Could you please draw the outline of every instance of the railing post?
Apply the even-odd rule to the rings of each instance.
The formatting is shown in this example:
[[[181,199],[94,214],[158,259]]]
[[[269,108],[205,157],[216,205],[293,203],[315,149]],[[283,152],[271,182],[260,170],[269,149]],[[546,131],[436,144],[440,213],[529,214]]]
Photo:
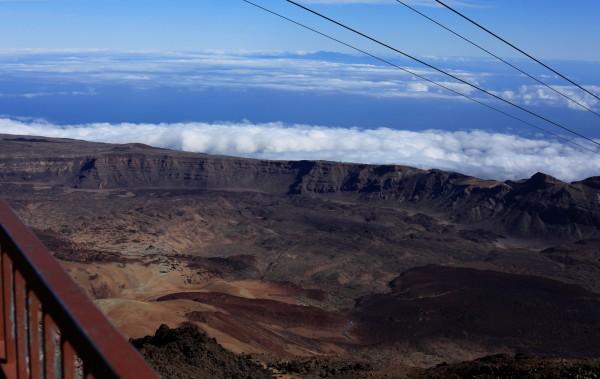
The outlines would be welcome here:
[[[44,328],[44,350],[45,372],[45,379],[59,379],[59,366],[58,333],[55,324],[50,314],[44,312],[44,320],[43,324]]]
[[[76,355],[74,350],[72,346],[68,340],[63,340],[62,345],[62,362],[63,379],[74,379],[75,373],[75,367]]]
[[[30,369],[32,379],[43,378],[42,374],[42,367],[44,356],[44,351],[43,351],[41,334],[42,330],[41,316],[42,312],[41,305],[38,298],[33,291],[29,290],[28,295],[29,322],[30,350]]]
[[[17,345],[17,375],[18,379],[28,379],[29,375],[29,370],[28,363],[29,359],[28,354],[29,346],[27,325],[26,292],[26,287],[25,280],[22,275],[18,270],[14,270],[14,275],[15,285],[14,290],[15,302],[15,325]]]
[[[5,376],[9,379],[17,378],[15,335],[14,294],[13,290],[14,286],[13,265],[12,260],[3,247],[3,251],[1,255],[2,275],[3,310],[4,320],[3,330],[4,330],[6,356],[2,366]]]
[[[5,301],[4,290],[4,286],[3,284],[5,280],[3,270],[3,265],[2,263],[4,254],[4,246],[3,241],[0,240],[0,361],[5,361],[6,357],[6,344],[5,321],[5,305],[9,302]]]

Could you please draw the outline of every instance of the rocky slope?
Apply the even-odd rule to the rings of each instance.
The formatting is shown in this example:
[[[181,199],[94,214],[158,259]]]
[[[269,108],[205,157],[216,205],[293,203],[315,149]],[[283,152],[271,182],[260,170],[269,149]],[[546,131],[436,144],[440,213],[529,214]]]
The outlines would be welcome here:
[[[222,189],[244,191],[254,191],[271,194],[297,194],[317,196],[336,196],[391,201],[442,212],[460,223],[481,223],[511,235],[548,238],[580,238],[598,234],[600,222],[600,178],[592,178],[574,183],[565,183],[539,172],[527,180],[502,182],[481,180],[459,174],[433,170],[426,171],[402,166],[379,166],[316,161],[287,162],[283,161],[265,161],[185,153],[153,148],[139,144],[113,145],[54,139],[10,136],[0,136],[0,181],[38,183],[84,189],[187,188],[210,190]]]
[[[373,295],[360,299],[355,310],[358,327],[363,338],[373,344],[418,343],[425,340],[477,341],[484,346],[506,347],[508,351],[524,351],[543,356],[579,357],[600,356],[600,349],[595,336],[600,335],[600,325],[596,322],[600,317],[600,296],[579,287],[543,278],[501,273],[492,271],[436,266],[432,265],[408,270],[390,283],[391,293]]]
[[[472,378],[487,379],[509,378],[514,379],[595,379],[600,378],[600,361],[591,359],[583,360],[544,359],[520,355],[516,356],[497,355],[482,358],[471,362],[465,362],[451,365],[445,364],[411,375],[410,379],[445,379],[449,378],[458,379],[468,379]]]
[[[454,363],[499,353],[522,353],[578,357],[600,353],[593,342],[600,337],[598,301],[600,290],[600,178],[592,178],[576,183],[565,183],[540,173],[522,181],[489,181],[447,172],[402,167],[304,161],[300,162],[266,161],[177,152],[140,145],[115,145],[36,137],[0,136],[0,195],[56,254],[71,275],[121,330],[134,339],[155,333],[160,324],[193,323],[233,353],[249,353],[277,367],[310,375],[352,373],[353,377],[391,377],[411,366],[428,367],[444,362]],[[193,370],[194,364],[181,359],[182,370]]]
[[[131,340],[131,342],[151,365],[165,378],[180,379],[207,378],[218,379],[245,378],[250,379],[274,379],[272,373],[261,365],[246,356],[237,356],[219,346],[214,339],[209,338],[195,326],[188,324],[176,329],[170,329],[167,325],[162,325],[153,336]]]
[[[272,362],[266,367],[245,355],[236,355],[223,349],[216,342],[191,324],[187,324],[175,329],[162,325],[153,336],[131,340],[132,344],[138,349],[149,363],[165,378],[182,379],[202,378],[229,379],[272,379],[277,377],[309,379],[327,378],[332,379],[445,379],[449,378],[460,379],[480,378],[485,379],[519,379],[523,378],[556,379],[600,379],[600,359],[588,359],[538,358],[521,354],[515,356],[503,355],[486,356],[476,360],[451,364],[443,363],[427,369],[414,369],[407,368],[383,369],[357,360],[317,358],[292,360]]]

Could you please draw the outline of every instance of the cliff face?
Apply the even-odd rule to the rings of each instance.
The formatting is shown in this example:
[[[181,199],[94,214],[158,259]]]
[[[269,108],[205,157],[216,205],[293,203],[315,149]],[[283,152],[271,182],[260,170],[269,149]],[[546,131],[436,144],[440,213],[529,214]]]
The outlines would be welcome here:
[[[491,226],[497,231],[517,236],[571,238],[579,238],[597,235],[600,227],[600,178],[596,177],[573,183],[566,183],[541,173],[520,181],[492,181],[436,170],[421,170],[402,166],[353,164],[317,161],[269,161],[186,153],[153,148],[139,144],[115,145],[56,139],[2,136],[0,140],[0,182],[40,183],[77,189],[119,189],[160,188],[240,191],[260,192],[270,194],[310,196],[350,196],[367,200],[387,201],[430,210],[448,215],[455,222]]]
[[[70,150],[79,154],[61,154],[55,151],[50,151],[45,154],[29,154],[15,157],[5,153],[0,158],[0,181],[36,182],[82,189],[170,188],[225,189],[285,193],[296,177],[291,163],[279,162],[257,161],[180,153],[129,145],[113,147],[107,145],[105,149],[80,149],[68,143],[61,143],[66,152]],[[24,148],[44,152],[43,142],[28,143]],[[26,144],[22,142],[8,141],[12,144]],[[6,141],[0,141],[5,146]],[[1,149],[5,151],[12,149]]]

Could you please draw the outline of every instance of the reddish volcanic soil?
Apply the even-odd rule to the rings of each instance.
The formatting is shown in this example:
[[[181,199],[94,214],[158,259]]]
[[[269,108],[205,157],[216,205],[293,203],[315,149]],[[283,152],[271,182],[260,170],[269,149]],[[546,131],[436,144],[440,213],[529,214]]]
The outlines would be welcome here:
[[[600,345],[597,338],[600,333],[600,296],[579,287],[543,278],[461,268],[427,266],[408,270],[391,283],[392,293],[365,297],[358,302],[355,314],[358,320],[359,334],[365,342],[373,344],[390,344],[409,341],[413,343],[446,339],[456,341],[477,341],[493,349],[505,347],[513,351],[524,351],[544,355],[567,356],[596,356],[600,354]]]
[[[268,352],[278,352],[282,355],[340,354],[345,355],[344,347],[349,347],[356,344],[355,338],[349,333],[352,323],[348,318],[340,314],[323,310],[312,306],[297,305],[266,299],[250,299],[221,293],[203,292],[186,292],[184,293],[175,293],[160,297],[157,301],[162,302],[181,300],[189,300],[213,307],[219,311],[190,312],[185,315],[190,321],[199,323],[210,330],[217,330],[244,344],[252,345],[255,350],[259,349]]]
[[[326,329],[330,328],[343,327],[348,321],[342,317],[334,313],[325,311],[315,307],[287,304],[271,300],[259,299],[247,299],[220,293],[186,292],[188,293],[176,293],[164,296],[157,300],[161,301],[183,299],[191,300],[202,303],[217,306],[231,313],[242,315],[260,322],[271,323],[277,323],[289,327],[321,327]]]

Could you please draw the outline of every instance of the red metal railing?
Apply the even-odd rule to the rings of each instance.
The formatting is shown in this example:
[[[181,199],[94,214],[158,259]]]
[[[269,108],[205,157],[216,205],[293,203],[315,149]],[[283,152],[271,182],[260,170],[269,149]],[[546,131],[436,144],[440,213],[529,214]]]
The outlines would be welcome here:
[[[159,378],[138,353],[110,323],[66,273],[45,247],[18,218],[4,202],[0,202],[0,377],[21,379],[128,378],[152,379]]]

